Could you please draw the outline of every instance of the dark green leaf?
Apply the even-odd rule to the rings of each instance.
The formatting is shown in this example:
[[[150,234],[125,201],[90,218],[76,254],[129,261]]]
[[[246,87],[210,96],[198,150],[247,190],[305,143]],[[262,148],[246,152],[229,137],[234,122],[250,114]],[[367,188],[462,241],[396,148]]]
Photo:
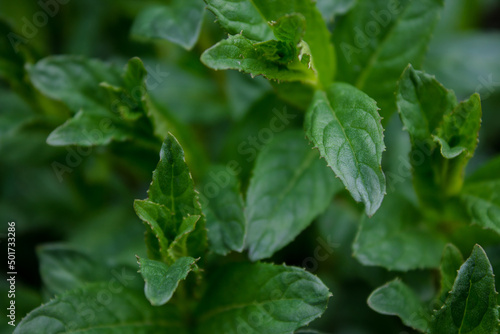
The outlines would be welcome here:
[[[104,63],[100,60],[90,59],[80,56],[68,56],[63,55],[47,57],[41,60],[35,64],[27,67],[27,71],[31,81],[36,88],[45,95],[53,99],[59,100],[63,102],[75,113],[81,109],[92,111],[103,108],[103,101],[107,101],[107,96],[105,90],[98,88],[100,83],[105,82],[111,85],[120,86],[121,82],[120,73],[119,69]]]
[[[39,259],[40,273],[45,287],[51,295],[58,295],[66,291],[81,287],[84,283],[104,281],[110,274],[104,265],[96,261],[86,254],[70,247],[62,245],[45,245],[37,249],[37,255]]]
[[[458,333],[485,334],[493,334],[498,333],[499,321],[498,319],[499,315],[497,301],[497,293],[495,290],[495,281],[491,266],[487,256],[482,248],[477,244],[468,260],[461,266],[449,297],[448,297],[444,306],[436,312],[432,320],[429,333],[432,334],[453,334]]]
[[[231,251],[236,251],[240,252],[243,250],[246,231],[246,222],[243,211],[244,209],[244,203],[240,191],[239,183],[234,170],[227,167],[220,166],[212,168],[209,172],[204,184],[202,195],[206,217],[207,231],[211,249],[216,253],[224,255]]]
[[[275,37],[269,25],[287,15],[297,13],[302,15],[306,21],[306,28],[304,40],[310,50],[313,66],[319,75],[319,81],[323,86],[327,86],[333,78],[335,69],[335,57],[334,50],[329,40],[330,35],[320,14],[313,2],[306,0],[278,1],[250,0],[237,1],[231,0],[207,0],[208,7],[217,17],[222,26],[227,29],[229,33],[234,35],[241,33],[243,37],[257,41],[268,41]],[[219,56],[222,56],[223,51],[234,53],[234,49],[229,51],[226,43],[223,50],[219,50]],[[243,52],[239,51],[237,55],[233,55],[233,59]]]
[[[252,1],[246,0],[206,0],[207,8],[215,14],[219,23],[232,35],[241,34],[249,39],[259,41],[265,41],[275,38],[271,28],[268,23],[269,20],[261,13]]]
[[[122,83],[120,87],[107,83],[101,83],[101,86],[105,88],[110,95],[110,110],[120,115],[123,120],[135,121],[143,115],[147,113],[146,101],[146,82],[147,72],[142,61],[138,58],[134,56],[127,64],[121,76],[122,79]]]
[[[54,146],[77,145],[83,146],[104,145],[108,144],[112,141],[124,141],[131,138],[131,134],[130,129],[127,129],[116,115],[104,113],[96,113],[89,111],[80,110],[75,116],[69,119],[63,124],[54,130],[47,139],[47,143]]]
[[[440,269],[440,273],[441,277],[440,282],[441,287],[439,297],[440,306],[444,304],[448,295],[451,291],[459,270],[463,262],[463,258],[459,250],[455,246],[451,244],[447,244],[443,252],[441,260]]]
[[[152,182],[148,191],[149,201],[165,206],[170,212],[177,236],[181,231],[184,218],[190,215],[197,215],[201,217],[196,225],[196,228],[188,239],[187,246],[190,250],[189,255],[198,256],[202,254],[206,246],[206,233],[204,216],[202,214],[197,192],[194,188],[194,183],[185,161],[183,149],[173,136],[170,133],[165,139],[160,152],[160,160],[153,174]]]
[[[182,334],[187,333],[179,320],[180,316],[174,307],[166,306],[159,308],[150,305],[141,292],[128,289],[119,284],[111,284],[107,282],[90,284],[82,288],[70,291],[41,306],[30,313],[16,327],[14,334],[81,333],[110,334],[137,334],[166,333],[170,332]]]
[[[276,50],[276,46],[272,46],[256,43],[240,35],[235,35],[221,41],[203,53],[200,60],[207,66],[213,69],[218,70],[236,69],[255,76],[260,75],[272,80],[285,81],[301,81],[305,82],[316,83],[316,76],[314,71],[306,64],[302,63],[297,56],[286,64],[278,62],[273,58],[269,56],[269,48],[278,52],[285,52]],[[278,44],[278,41],[273,42]]]
[[[146,237],[146,246],[148,250],[148,257],[155,259],[161,259],[167,263],[170,259],[168,253],[169,243],[174,240],[177,233],[177,227],[172,216],[172,213],[163,205],[146,200],[134,200],[134,208],[136,213],[147,226]]]
[[[138,262],[140,266],[140,272],[145,281],[145,285],[144,289],[146,298],[155,306],[160,306],[166,304],[171,298],[177,288],[180,281],[185,279],[190,271],[192,270],[196,260],[190,257],[182,257],[177,260],[170,266],[162,262],[160,262],[143,258],[142,259],[138,258]]]
[[[289,243],[312,222],[312,220],[326,209],[336,191],[340,190],[341,186],[319,158],[318,154],[309,147],[302,133],[298,131],[291,131],[277,135],[272,142],[265,147],[258,156],[248,191],[245,214],[248,222],[248,232],[246,244],[249,250],[249,257],[253,261],[269,257],[275,252]]]
[[[401,1],[371,0],[359,0],[350,12],[337,23],[333,39],[338,55],[338,80],[349,82],[365,92],[371,97],[375,99],[381,109],[381,115],[387,119],[396,109],[394,94],[396,87],[395,83],[408,63],[412,63],[417,67],[421,66],[429,41],[443,5],[443,0],[407,0]]]
[[[281,17],[276,21],[271,22],[271,26],[273,30],[275,37],[280,41],[286,41],[291,42],[296,46],[300,41],[304,33],[306,26],[305,18],[301,14],[293,13]]]
[[[405,325],[423,332],[427,331],[430,316],[426,311],[422,303],[411,289],[399,279],[396,279],[374,290],[368,298],[368,305],[374,310],[379,313],[389,315],[395,315],[399,317]]]
[[[469,100],[460,103],[451,114],[444,115],[443,122],[434,138],[441,146],[441,154],[448,159],[452,159],[464,153],[462,158],[463,164],[466,164],[473,154],[477,146],[479,129],[481,124],[481,102],[478,94],[473,94]]]
[[[150,38],[165,39],[177,44],[189,50],[196,44],[200,31],[203,19],[204,8],[205,6],[202,0],[174,0],[168,5],[148,7],[140,13],[136,18],[132,27],[131,34],[134,36]]]
[[[419,211],[401,194],[396,193],[388,196],[379,210],[371,219],[363,217],[356,239],[353,245],[354,256],[365,265],[373,265],[382,266],[390,270],[406,271],[415,269],[434,268],[439,267],[439,261],[445,242],[431,229],[427,227]]]
[[[398,83],[397,98],[398,109],[403,123],[410,136],[412,144],[411,161],[413,169],[413,180],[416,191],[424,203],[439,210],[445,199],[458,194],[462,188],[465,168],[477,145],[477,137],[480,125],[481,109],[479,95],[474,95],[467,101],[458,104],[454,93],[444,88],[434,77],[408,66]],[[441,146],[440,153],[437,145]]]
[[[250,264],[241,262],[222,269],[214,275],[198,307],[198,327],[196,333],[203,334],[218,334],[222,333],[235,334],[243,332],[266,334],[288,334],[317,318],[325,311],[330,294],[326,286],[315,276],[299,268],[260,263]]]
[[[355,200],[364,203],[366,213],[371,216],[377,211],[383,199],[386,190],[385,177],[381,168],[382,153],[385,147],[383,140],[383,130],[375,101],[359,90],[349,84],[335,83],[325,92],[320,91],[316,92],[313,102],[306,115],[305,128],[307,136],[319,150],[321,155],[339,178],[340,178]]]
[[[489,228],[500,234],[500,178],[499,174],[500,166],[500,158],[495,158],[477,171],[467,179],[461,194],[468,211],[474,222],[483,227]]]

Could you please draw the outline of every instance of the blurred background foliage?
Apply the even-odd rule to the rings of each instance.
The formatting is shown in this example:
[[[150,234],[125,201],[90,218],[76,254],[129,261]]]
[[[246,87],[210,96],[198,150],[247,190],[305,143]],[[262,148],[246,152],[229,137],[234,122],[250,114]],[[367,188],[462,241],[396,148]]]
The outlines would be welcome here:
[[[46,24],[36,26],[36,14],[45,9],[35,0],[0,1],[0,223],[5,234],[7,221],[16,221],[18,280],[16,298],[18,319],[50,297],[50,291],[41,284],[40,265],[36,255],[44,244],[62,243],[97,256],[110,265],[129,265],[135,269],[135,254],[144,255],[143,228],[132,207],[134,198],[144,198],[157,161],[161,140],[147,146],[135,139],[85,149],[49,146],[46,142],[48,135],[72,114],[64,104],[44,95],[35,88],[24,67],[50,55],[70,54],[96,58],[123,67],[131,57],[138,56],[143,60],[155,86],[148,87],[154,103],[174,120],[185,135],[180,141],[186,151],[188,164],[198,185],[204,178],[208,165],[237,160],[244,171],[239,176],[244,189],[247,185],[253,161],[239,147],[267,125],[275,110],[284,110],[299,115],[288,127],[301,127],[303,114],[301,99],[308,94],[294,94],[293,85],[285,87],[233,71],[215,72],[202,65],[199,59],[202,52],[225,36],[211,13],[205,12],[201,35],[191,52],[164,40],[146,41],[133,38],[130,33],[134,19],[141,10],[164,1],[110,0],[62,0],[56,13],[48,18]],[[435,293],[431,289],[439,278],[437,272],[423,271],[409,274],[389,272],[380,268],[362,266],[352,256],[351,245],[356,233],[360,211],[347,194],[340,194],[330,208],[295,241],[272,258],[274,262],[309,267],[328,285],[334,295],[325,314],[314,326],[324,331],[338,334],[391,333],[410,333],[397,318],[382,316],[369,309],[365,301],[371,291],[397,275],[418,291],[423,299],[430,299]],[[500,2],[493,0],[449,0],[430,47],[424,68],[463,99],[475,92],[481,93],[484,114],[479,148],[470,166],[471,170],[500,152]],[[407,159],[409,141],[396,115],[388,124],[385,141],[388,148],[383,160],[385,171],[397,168],[401,158]],[[317,0],[319,8],[334,34],[336,18],[348,12],[356,0]],[[454,240],[464,254],[469,254],[473,243],[493,239],[492,233],[477,229],[477,236],[457,234]],[[330,257],[314,266],[306,261],[318,246],[326,243],[332,245]],[[500,246],[485,247],[496,272],[500,273]],[[11,32],[32,36],[15,51],[8,37]],[[59,177],[54,170],[54,161],[69,166],[70,170]],[[2,254],[6,254],[6,235],[2,234]],[[8,288],[3,275],[0,283],[4,292]],[[411,185],[397,185],[411,193]],[[9,333],[11,329],[3,327],[3,333]]]

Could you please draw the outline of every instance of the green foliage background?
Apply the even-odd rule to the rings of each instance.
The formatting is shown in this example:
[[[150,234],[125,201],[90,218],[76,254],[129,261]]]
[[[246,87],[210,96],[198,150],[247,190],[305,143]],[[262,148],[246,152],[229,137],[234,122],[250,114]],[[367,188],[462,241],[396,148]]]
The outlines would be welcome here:
[[[445,300],[463,259],[452,270],[444,291],[442,253],[446,243],[453,243],[466,260],[471,255],[489,278],[488,266],[475,244],[483,246],[495,273],[500,273],[499,167],[500,133],[500,7],[497,1],[447,0],[442,11],[437,1],[418,1],[430,17],[408,33],[394,36],[393,47],[377,51],[394,55],[395,70],[370,65],[369,45],[352,54],[351,62],[346,63],[341,43],[356,38],[351,27],[374,19],[354,15],[368,0],[316,0],[331,37],[320,29],[319,13],[302,10],[303,16],[290,16],[271,27],[254,23],[242,34],[221,16],[217,20],[201,1],[162,1],[69,0],[47,8],[33,1],[0,2],[0,213],[2,254],[6,254],[7,221],[16,221],[17,323],[31,310],[85,281],[95,290],[111,269],[137,271],[137,256],[144,258],[187,261],[188,287],[200,277],[193,262],[201,255],[207,273],[240,262],[240,271],[252,273],[245,263],[250,259],[303,267],[319,277],[333,295],[323,316],[310,326],[324,333],[413,333],[414,329],[446,333],[437,323],[431,328],[417,320],[429,317],[438,294],[443,305],[451,305],[455,297]],[[433,76],[462,102],[476,92],[481,96],[482,122],[478,145],[454,141],[453,124],[433,134],[467,152],[444,170],[444,179],[428,186],[429,171],[417,166],[412,180],[408,155],[419,138],[399,119],[395,96],[379,90],[389,82],[399,98],[407,92],[395,83],[409,63]],[[150,185],[164,137],[170,131],[182,147],[207,220],[214,227],[230,220],[233,224],[229,232],[208,229],[211,251],[205,258],[204,248],[190,238],[185,246],[164,255],[146,247],[139,206],[164,201],[162,192]],[[376,143],[373,155],[362,153],[362,142],[352,156],[377,169],[381,157],[383,174],[376,175],[380,185],[348,183],[349,177],[321,145],[323,129],[314,128],[315,121],[331,117],[328,109],[308,109],[312,98],[332,108],[366,103],[377,119],[375,101],[381,110],[384,140]],[[93,113],[80,124],[103,118],[111,101],[124,95],[133,99],[115,109],[118,125],[111,129],[99,122],[99,131],[84,137],[64,122],[88,109]],[[447,178],[460,173],[474,153],[465,174],[477,173],[465,183],[469,203],[490,196],[498,211],[477,212],[472,226],[466,204],[459,202]],[[261,195],[279,190],[281,179],[293,179],[298,165],[306,171],[298,176],[307,180],[288,191],[294,195],[287,208],[271,201],[278,209],[268,208]],[[229,165],[238,172],[226,190],[227,196],[207,205],[202,200]],[[232,43],[239,46],[247,59],[258,58],[258,62],[242,64],[228,56],[224,45]],[[167,305],[148,316],[176,318]],[[282,240],[273,244],[261,244],[263,231]],[[409,309],[385,307],[385,300],[401,300]],[[438,139],[432,168],[442,168]],[[316,76],[308,65],[308,56],[317,61]],[[324,159],[306,145],[305,133]],[[3,315],[1,333],[12,333]],[[338,113],[339,120],[351,118],[349,109]],[[414,55],[404,52],[412,47],[428,52]],[[310,48],[309,54],[296,44],[303,39]],[[150,303],[140,294],[134,297],[147,308]],[[287,215],[298,206],[303,211],[290,219]],[[358,87],[337,83],[329,85],[334,72],[336,79]],[[67,74],[69,86],[54,79]],[[244,244],[244,221],[251,224]],[[135,279],[132,285],[143,289],[143,279]],[[441,16],[432,34],[425,31]],[[129,317],[139,316],[131,309],[122,310]],[[2,275],[2,296],[9,287]],[[162,296],[169,300],[177,285]],[[174,15],[164,9],[166,4],[177,10]],[[489,311],[488,316],[498,320],[498,311]],[[322,37],[332,41],[333,47],[322,44]],[[80,145],[94,135],[93,145]],[[438,318],[453,317],[444,309]],[[430,105],[441,98],[428,95]],[[219,1],[207,1],[213,11]],[[164,26],[150,21],[157,15]],[[174,27],[174,36],[161,33]],[[313,86],[326,92],[313,95]],[[457,154],[450,146],[443,154]],[[463,267],[463,281],[471,274]],[[381,133],[377,120],[371,128]],[[188,214],[200,215],[199,206]],[[286,34],[291,25],[297,34]],[[212,307],[205,297],[200,304]],[[291,70],[282,72],[283,61]],[[343,186],[327,165],[342,179]],[[441,192],[453,195],[443,200]],[[185,215],[175,217],[180,225]],[[268,41],[273,32],[277,40]]]

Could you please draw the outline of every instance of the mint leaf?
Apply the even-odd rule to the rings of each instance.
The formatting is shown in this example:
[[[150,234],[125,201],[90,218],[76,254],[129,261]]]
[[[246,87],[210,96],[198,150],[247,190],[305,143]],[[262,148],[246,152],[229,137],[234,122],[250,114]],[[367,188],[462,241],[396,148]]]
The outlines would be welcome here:
[[[170,331],[181,334],[187,333],[179,320],[179,313],[174,307],[166,306],[160,308],[151,306],[144,297],[141,292],[125,288],[119,284],[114,286],[120,291],[111,289],[109,282],[90,284],[82,288],[71,291],[59,296],[29,313],[16,327],[14,333],[19,334],[71,333],[122,334],[145,334]]]
[[[183,149],[175,138],[170,133],[164,140],[160,153],[160,160],[156,168],[153,173],[152,181],[148,191],[149,201],[165,206],[170,211],[177,236],[181,231],[185,217],[192,215],[200,216],[195,230],[188,239],[187,244],[190,255],[199,256],[204,252],[206,245],[206,233],[204,216],[202,214],[197,192],[194,188],[194,183],[185,161]]]
[[[310,148],[300,131],[289,131],[276,136],[273,141],[263,148],[257,159],[253,174],[247,194],[245,214],[248,224],[248,231],[246,243],[249,253],[249,257],[253,261],[269,257],[289,243],[303,230],[311,223],[313,219],[325,210],[332,199],[333,194],[340,189],[340,183],[336,181],[331,173],[320,160],[318,154]]]
[[[105,82],[100,84],[109,92],[111,111],[119,114],[123,120],[134,121],[147,113],[146,98],[146,82],[147,72],[142,61],[138,58],[134,56],[127,64],[121,76],[122,82],[121,86],[115,86]]]
[[[479,95],[474,95],[467,101],[458,104],[454,93],[441,85],[434,77],[419,71],[414,70],[410,64],[404,72],[398,84],[397,97],[398,107],[402,122],[409,133],[412,144],[411,161],[413,167],[414,185],[417,193],[426,205],[439,209],[443,204],[444,199],[458,194],[462,187],[465,167],[472,156],[477,145],[477,137],[480,125],[481,109]],[[441,146],[440,153],[437,146]]]
[[[146,224],[146,236],[145,240],[149,258],[166,261],[167,263],[170,259],[168,252],[170,241],[174,240],[177,232],[177,227],[170,211],[163,205],[146,200],[134,200],[134,208],[137,215]]]
[[[204,205],[203,210],[206,216],[207,233],[211,249],[216,253],[221,255],[225,255],[231,251],[236,251],[240,252],[243,250],[246,231],[246,220],[243,212],[244,208],[244,203],[240,191],[238,180],[235,176],[236,172],[229,168],[221,166],[211,168],[204,184]]]
[[[86,254],[68,246],[55,244],[53,245],[46,245],[42,246],[37,249],[37,254],[39,261],[40,273],[44,286],[51,295],[58,295],[68,290],[78,288],[87,283],[103,281],[110,276],[103,264],[99,263]]]
[[[412,63],[415,67],[420,67],[423,61],[425,53],[435,25],[443,6],[443,0],[409,0],[388,2],[384,0],[358,0],[356,4],[346,16],[339,20],[335,29],[333,40],[338,56],[338,80],[350,83],[367,93],[370,97],[374,98],[381,109],[381,115],[387,120],[396,109],[394,94],[396,87],[395,83],[408,63]]]
[[[425,224],[419,210],[401,194],[395,193],[388,196],[378,212],[370,219],[366,216],[362,218],[356,239],[353,244],[353,254],[364,265],[375,265],[384,267],[390,270],[406,271],[415,269],[434,268],[439,267],[439,259],[445,243],[437,233]]]
[[[479,169],[466,179],[461,195],[462,200],[464,201],[467,209],[474,222],[483,227],[491,229],[500,234],[500,178],[498,172],[500,169],[500,158],[495,158]]]
[[[202,334],[237,333],[245,331],[250,333],[271,334],[288,334],[317,318],[325,311],[330,294],[326,286],[315,276],[299,268],[260,263],[251,264],[245,263],[228,265],[214,274],[200,303],[197,312],[199,322],[196,333]]]
[[[405,325],[413,328],[422,332],[427,330],[430,318],[425,309],[422,303],[412,290],[404,283],[400,279],[396,279],[380,287],[373,291],[368,298],[367,304],[375,311],[382,314],[391,315],[395,315],[399,317]]]
[[[134,57],[129,61],[122,74],[115,68],[96,60],[73,56],[54,56],[43,59],[34,65],[28,67],[28,73],[35,87],[39,89],[44,95],[63,102],[76,114],[52,132],[46,140],[52,146],[76,145],[87,146],[108,144],[112,141],[122,141],[133,138],[138,135],[148,141],[148,134],[141,132],[150,127],[149,122],[143,118],[142,123],[134,123],[146,113],[145,98],[146,90],[145,85],[146,71],[140,59]]]
[[[498,333],[499,322],[498,319],[499,315],[497,301],[497,293],[495,290],[495,281],[491,265],[485,252],[479,245],[476,245],[467,261],[461,266],[449,296],[445,304],[440,310],[436,311],[432,320],[429,333],[431,334],[466,333],[489,333],[493,334]]]
[[[177,235],[169,247],[168,253],[172,258],[177,259],[181,257],[185,256],[189,254],[191,249],[196,249],[196,247],[200,247],[199,243],[204,248],[206,245],[206,231],[207,230],[203,229],[204,234],[200,233],[200,228],[196,229],[197,224],[202,216],[196,215],[184,217],[182,222],[178,230]],[[196,230],[197,233],[192,233]],[[203,239],[200,238],[203,236]]]
[[[139,13],[135,20],[131,30],[132,36],[160,39],[165,39],[177,44],[189,50],[196,44],[201,28],[205,6],[202,0],[174,0],[169,5],[155,6],[149,7]]]
[[[459,270],[463,262],[463,258],[459,250],[455,246],[451,244],[447,244],[445,248],[441,259],[440,270],[440,277],[441,275],[440,284],[441,287],[439,295],[439,301],[442,306],[445,303],[446,299],[451,291]]]
[[[452,113],[445,115],[441,127],[437,129],[437,134],[433,137],[441,146],[441,154],[448,159],[452,159],[459,156],[463,151],[462,163],[465,165],[472,156],[477,146],[478,140],[478,134],[481,123],[481,103],[479,95],[476,93],[470,97],[470,99],[459,104]]]
[[[160,262],[143,258],[138,258],[138,262],[140,266],[140,272],[145,281],[145,285],[144,289],[146,298],[155,306],[160,306],[166,304],[171,298],[177,288],[180,281],[185,279],[195,264],[196,260],[190,257],[182,257],[177,260],[170,266],[162,262]]]
[[[117,86],[121,85],[120,71],[117,67],[109,65],[99,60],[93,59],[88,59],[82,56],[68,56],[63,55],[47,57],[39,61],[34,65],[27,66],[27,72],[33,85],[43,94],[53,99],[62,101],[75,113],[82,109],[91,111],[102,108],[103,101],[107,101],[107,95],[104,89],[98,89],[100,83],[105,82]]]
[[[99,112],[88,111],[80,110],[75,116],[69,119],[51,133],[47,139],[47,143],[53,146],[78,145],[83,146],[106,145],[113,141],[124,141],[131,138],[131,129],[127,129],[115,115]]]
[[[294,45],[298,44],[302,38],[305,31],[306,26],[306,22],[304,16],[297,13],[289,14],[279,18],[277,21],[272,21],[271,24],[272,29],[277,40],[290,42]]]
[[[207,0],[208,7],[217,17],[222,26],[227,29],[230,34],[239,34],[246,39],[257,41],[269,41],[282,35],[282,31],[273,32],[273,22],[279,22],[284,16],[295,13],[300,14],[305,18],[307,28],[305,32],[303,40],[310,50],[313,66],[316,70],[319,77],[319,81],[323,86],[327,86],[333,78],[335,70],[335,57],[334,50],[329,40],[330,35],[320,14],[313,2],[306,0],[297,0],[287,1],[281,0],[272,2],[260,0],[251,0],[238,1],[236,5],[234,1]],[[234,53],[226,44],[219,51],[218,56],[222,56],[224,51]],[[212,63],[203,62],[208,66],[217,69],[223,69],[213,67]],[[231,59],[236,59],[237,55],[233,55]],[[273,77],[269,77],[273,79],[286,80]],[[250,22],[252,27],[247,26]],[[257,75],[257,73],[249,72]]]
[[[383,199],[386,188],[385,177],[381,168],[382,153],[385,148],[383,140],[383,130],[375,101],[353,86],[343,83],[334,83],[325,92],[321,91],[316,92],[314,99],[307,113],[304,125],[307,136],[319,150],[320,154],[344,184],[356,201],[365,203],[365,212],[371,216],[377,211]]]
[[[273,39],[274,35],[266,17],[260,12],[254,2],[249,0],[238,1],[232,0],[205,0],[207,4],[207,9],[213,12],[217,19],[218,23],[232,35],[241,34],[249,39],[257,41],[264,41]]]
[[[236,69],[255,76],[260,75],[272,80],[287,81],[300,81],[314,83],[316,82],[316,76],[314,71],[310,68],[308,64],[300,61],[298,57],[289,57],[286,64],[278,62],[272,57],[270,49],[277,54],[279,54],[278,58],[285,57],[290,50],[279,50],[277,45],[262,44],[256,43],[240,35],[235,35],[221,41],[204,52],[201,57],[201,61],[207,66],[213,69],[218,70]],[[273,42],[278,44],[278,41]]]

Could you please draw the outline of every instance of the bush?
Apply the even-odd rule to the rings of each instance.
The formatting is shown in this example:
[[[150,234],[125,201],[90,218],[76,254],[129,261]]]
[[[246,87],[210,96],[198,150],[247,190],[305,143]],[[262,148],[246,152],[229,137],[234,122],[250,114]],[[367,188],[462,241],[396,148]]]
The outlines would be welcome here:
[[[489,1],[393,0],[250,0],[176,0],[161,2],[42,0],[0,4],[0,91],[1,221],[5,222],[2,239],[7,259],[4,333],[170,333],[174,334],[397,333],[497,333],[499,325],[497,286],[493,272],[500,272],[500,157],[498,151],[500,118],[495,114],[500,104],[500,42],[498,4]]]

